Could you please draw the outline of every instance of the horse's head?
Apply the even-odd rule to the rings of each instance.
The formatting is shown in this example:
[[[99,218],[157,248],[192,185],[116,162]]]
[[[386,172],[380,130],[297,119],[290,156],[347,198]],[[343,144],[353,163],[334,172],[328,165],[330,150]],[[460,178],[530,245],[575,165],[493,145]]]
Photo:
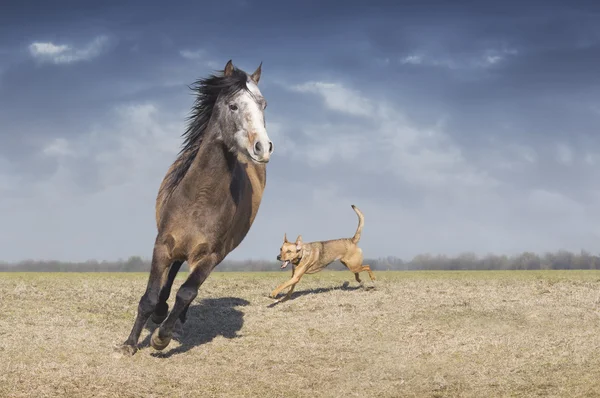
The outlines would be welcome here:
[[[267,134],[264,113],[267,103],[258,87],[261,74],[261,64],[251,75],[233,66],[231,59],[226,65],[223,72],[225,78],[239,81],[244,88],[219,96],[215,106],[218,117],[217,123],[223,139],[230,149],[234,150],[257,163],[268,163],[274,147]]]

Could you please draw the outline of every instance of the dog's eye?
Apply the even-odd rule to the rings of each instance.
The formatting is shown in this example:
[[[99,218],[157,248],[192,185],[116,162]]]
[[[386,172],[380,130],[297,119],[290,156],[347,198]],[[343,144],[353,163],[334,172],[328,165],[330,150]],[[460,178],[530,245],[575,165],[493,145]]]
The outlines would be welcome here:
[[[291,250],[287,250],[286,254],[287,253],[291,253]]]
[[[238,106],[234,104],[230,104],[229,106],[230,110],[235,111],[239,110],[238,109]]]

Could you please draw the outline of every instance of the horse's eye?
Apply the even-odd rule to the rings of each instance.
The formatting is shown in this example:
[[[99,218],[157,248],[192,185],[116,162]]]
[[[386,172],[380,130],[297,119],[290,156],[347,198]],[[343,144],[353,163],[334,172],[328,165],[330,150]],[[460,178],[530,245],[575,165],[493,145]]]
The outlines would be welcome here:
[[[230,104],[229,106],[230,110],[235,111],[239,110],[238,109],[238,106],[234,104]]]

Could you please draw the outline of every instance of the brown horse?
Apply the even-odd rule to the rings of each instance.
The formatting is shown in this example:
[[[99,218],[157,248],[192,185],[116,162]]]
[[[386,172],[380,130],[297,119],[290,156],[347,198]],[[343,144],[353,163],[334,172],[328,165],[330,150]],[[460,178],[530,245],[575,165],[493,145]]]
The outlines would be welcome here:
[[[158,350],[165,349],[171,340],[176,321],[185,322],[188,308],[196,296],[200,286],[219,263],[242,242],[255,219],[266,183],[266,166],[273,151],[273,145],[267,134],[264,113],[266,102],[257,85],[260,79],[262,62],[252,76],[234,66],[230,60],[221,73],[197,81],[192,88],[197,94],[184,138],[184,144],[177,158],[168,171],[160,187],[156,203],[156,216],[158,231],[154,246],[151,268],[146,290],[140,300],[135,321],[129,337],[118,349],[132,356],[137,350],[137,342],[144,326],[150,316],[159,326],[151,336],[151,346]],[[177,292],[175,304],[169,313],[167,301],[175,277],[184,260],[188,262],[190,272],[188,277]]]

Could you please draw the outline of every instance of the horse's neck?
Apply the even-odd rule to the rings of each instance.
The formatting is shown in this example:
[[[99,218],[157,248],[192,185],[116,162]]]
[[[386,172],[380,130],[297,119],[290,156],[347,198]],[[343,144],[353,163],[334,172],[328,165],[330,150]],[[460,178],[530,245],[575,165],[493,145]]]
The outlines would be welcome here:
[[[257,164],[240,154],[236,154],[232,153],[226,149],[222,142],[212,139],[202,143],[190,168],[188,174],[191,179],[197,181],[201,180],[210,183],[213,179],[215,183],[231,183],[232,179],[247,180],[251,183],[253,195],[258,194],[262,197],[266,180],[266,169],[264,165]]]
[[[186,175],[186,179],[192,181],[196,184],[200,183],[210,185],[214,182],[225,182],[233,177],[233,157],[220,142],[211,140],[207,141],[201,143],[193,161]]]

